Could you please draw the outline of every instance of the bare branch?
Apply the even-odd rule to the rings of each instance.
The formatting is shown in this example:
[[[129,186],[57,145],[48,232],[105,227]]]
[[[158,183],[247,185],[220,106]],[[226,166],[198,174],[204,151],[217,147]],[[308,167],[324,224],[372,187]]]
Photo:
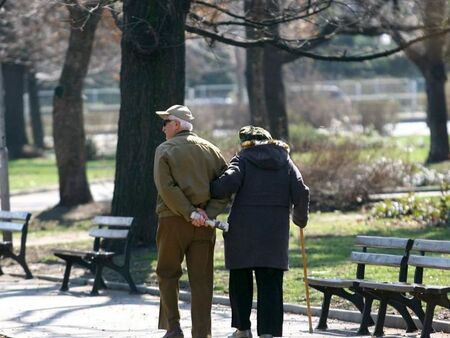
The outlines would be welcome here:
[[[186,25],[186,29],[188,32],[198,34],[211,39],[227,44],[243,48],[258,47],[262,47],[265,45],[270,45],[295,55],[318,60],[330,61],[349,62],[370,60],[389,56],[401,51],[421,41],[434,37],[444,35],[450,32],[450,28],[443,29],[430,34],[406,41],[395,48],[389,49],[382,52],[359,55],[349,56],[344,53],[343,55],[324,55],[308,52],[306,46],[312,41],[306,40],[296,40],[296,46],[294,46],[278,39],[265,37],[253,40],[238,40],[235,38],[227,37],[221,34],[203,30],[197,27]]]
[[[123,31],[123,21],[120,17],[119,19],[118,11],[117,11],[112,7],[108,6],[107,9],[110,13],[116,25],[119,29],[121,31]]]
[[[281,15],[274,17],[270,17],[270,19],[253,20],[245,16],[236,14],[226,9],[216,5],[199,0],[196,0],[192,3],[214,9],[226,15],[242,21],[218,21],[213,23],[209,22],[209,25],[214,25],[218,26],[225,25],[235,25],[261,27],[268,27],[282,23],[287,23],[292,21],[301,20],[318,14],[330,8],[334,0],[325,0],[311,11],[309,11],[310,6],[308,5],[295,11],[295,15]],[[195,17],[198,21],[205,22],[202,18],[194,13],[189,14]],[[304,14],[296,14],[298,13],[306,13]]]

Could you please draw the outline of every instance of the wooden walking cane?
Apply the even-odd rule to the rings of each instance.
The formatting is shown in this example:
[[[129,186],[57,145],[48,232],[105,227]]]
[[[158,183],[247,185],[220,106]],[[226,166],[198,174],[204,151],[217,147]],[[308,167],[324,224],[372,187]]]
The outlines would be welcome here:
[[[309,289],[308,281],[307,276],[307,259],[305,249],[304,237],[303,228],[300,228],[300,238],[301,252],[303,261],[304,281],[306,293],[307,311],[308,320],[309,324],[309,333],[313,333],[310,302]]]

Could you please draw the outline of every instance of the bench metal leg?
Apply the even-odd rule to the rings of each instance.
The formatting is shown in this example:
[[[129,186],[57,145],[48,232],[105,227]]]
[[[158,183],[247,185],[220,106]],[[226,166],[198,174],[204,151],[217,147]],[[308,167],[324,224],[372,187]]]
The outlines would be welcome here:
[[[423,323],[423,326],[420,338],[430,338],[430,335],[433,331],[432,325],[434,314],[434,312],[436,305],[434,302],[427,302],[425,315],[425,319]]]
[[[364,308],[362,314],[361,323],[357,333],[360,335],[367,335],[370,333],[368,327],[373,324],[373,321],[371,317],[371,313],[372,305],[374,298],[371,296],[366,296],[365,299]]]
[[[72,261],[67,260],[66,262],[66,266],[63,279],[62,285],[60,289],[62,291],[68,291],[69,287],[68,286],[70,274],[71,273]]]
[[[324,292],[324,296],[322,304],[321,313],[318,325],[317,325],[316,329],[322,330],[326,330],[328,328],[327,324],[327,320],[329,312],[330,302],[332,294],[329,292]]]
[[[384,331],[383,330],[386,314],[387,306],[387,302],[384,300],[380,300],[379,310],[374,332],[373,335],[377,337],[380,337],[384,335]]]
[[[414,312],[421,322],[422,323],[424,322],[425,318],[425,313],[422,307],[422,305],[421,300],[415,297],[409,302],[411,303],[407,304],[410,309]]]
[[[122,275],[125,279],[129,285],[130,289],[130,293],[135,293],[133,294],[139,293],[128,269],[124,269],[122,272]]]
[[[32,279],[33,277],[33,276],[26,262],[24,257],[19,256],[18,258],[17,256],[17,262],[20,264],[24,271],[26,275],[25,279]]]
[[[418,331],[418,329],[413,320],[405,305],[403,304],[399,304],[395,302],[390,303],[401,315],[404,320],[407,327],[405,332],[409,333]]]
[[[101,286],[102,280],[102,276],[103,266],[104,265],[96,263],[98,264],[95,264],[96,268],[94,283],[93,288],[90,294],[94,296],[99,294],[98,291]]]

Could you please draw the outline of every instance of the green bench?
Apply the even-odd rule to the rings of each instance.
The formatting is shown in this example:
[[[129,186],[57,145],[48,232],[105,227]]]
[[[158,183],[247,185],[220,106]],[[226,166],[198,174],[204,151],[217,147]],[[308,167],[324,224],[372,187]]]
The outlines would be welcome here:
[[[26,279],[31,279],[33,276],[26,262],[26,244],[29,221],[31,217],[31,214],[27,212],[22,212],[0,211],[0,231],[12,234],[14,232],[21,232],[20,249],[15,251],[12,240],[4,240],[0,242],[0,257],[13,259],[15,261],[24,269]],[[3,275],[3,272],[0,265],[0,275]]]
[[[365,236],[357,236],[355,240],[355,246],[362,247],[361,251],[353,251],[350,258],[351,262],[357,264],[355,279],[321,278],[309,277],[308,281],[310,286],[324,293],[324,297],[321,314],[317,328],[323,330],[327,329],[327,320],[331,296],[338,296],[348,300],[354,304],[362,314],[358,334],[368,334],[368,326],[372,325],[371,310],[374,299],[379,300],[378,314],[373,336],[384,336],[383,329],[388,305],[394,307],[401,315],[405,321],[407,333],[418,330],[408,309],[417,316],[422,324],[421,338],[429,338],[433,330],[432,326],[435,308],[439,306],[450,309],[450,302],[449,298],[450,286],[446,285],[432,285],[424,284],[424,273],[430,273],[431,269],[444,270],[450,270],[450,241],[440,240],[412,239],[389,237]],[[367,265],[388,266],[398,270],[398,281],[380,281],[366,278],[365,270]],[[414,279],[411,283],[407,281],[408,272],[410,268],[414,268]],[[369,252],[369,249],[377,249],[383,252]],[[422,303],[426,305],[424,311]],[[393,250],[393,253],[385,253]]]
[[[440,240],[415,239],[408,258],[407,263],[408,267],[414,268],[414,281],[411,283],[400,283],[360,282],[359,285],[364,291],[377,296],[380,300],[380,304],[377,325],[374,335],[379,336],[383,335],[384,316],[387,302],[395,300],[406,305],[415,313],[422,323],[421,338],[429,338],[431,333],[434,332],[432,325],[435,307],[439,305],[450,310],[450,301],[448,297],[450,290],[450,286],[446,285],[431,285],[423,284],[425,271],[431,273],[430,269],[439,270],[450,270],[450,241]],[[424,314],[422,307],[418,311],[417,306],[422,300],[426,305],[426,309]]]
[[[97,295],[100,288],[107,288],[103,276],[103,270],[105,267],[113,270],[120,274],[126,281],[130,288],[131,292],[136,293],[138,292],[130,272],[130,261],[133,232],[133,218],[129,217],[103,216],[96,216],[93,221],[94,227],[89,230],[89,235],[94,238],[92,250],[85,251],[81,250],[65,250],[57,249],[53,250],[54,255],[64,260],[66,264],[61,290],[66,292],[69,288],[69,280],[72,266],[77,265],[85,268],[91,271],[95,277],[91,295]],[[108,244],[108,250],[103,247],[104,239]],[[121,256],[120,260],[117,256]]]
[[[405,238],[370,236],[357,236],[354,241],[354,245],[357,250],[352,252],[349,261],[356,265],[355,278],[322,278],[308,277],[308,282],[311,287],[323,293],[324,295],[319,321],[317,329],[324,330],[328,329],[327,322],[331,298],[337,296],[345,299],[354,304],[357,309],[361,312],[361,321],[358,333],[365,335],[370,333],[368,327],[374,324],[370,314],[373,301],[378,296],[360,288],[360,283],[367,281],[366,270],[366,265],[379,266],[387,266],[396,270],[398,282],[406,282],[407,278],[407,261],[410,250],[413,244],[412,240]],[[408,311],[404,303],[394,302],[388,301],[389,305],[393,306],[403,317],[407,325],[407,332],[412,332],[418,330]]]

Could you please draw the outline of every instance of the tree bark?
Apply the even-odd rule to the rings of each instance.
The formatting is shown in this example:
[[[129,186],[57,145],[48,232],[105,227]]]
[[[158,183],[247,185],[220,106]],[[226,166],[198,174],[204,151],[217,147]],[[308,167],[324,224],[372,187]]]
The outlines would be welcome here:
[[[6,141],[9,152],[9,156],[11,159],[24,157],[24,146],[28,144],[25,126],[23,97],[24,91],[24,82],[25,66],[20,64],[8,63],[3,63],[2,65],[4,84],[5,119],[6,137]]]
[[[53,113],[53,132],[55,151],[57,161],[59,180],[60,206],[72,206],[92,202],[92,197],[89,187],[86,171],[85,137],[83,117],[83,103],[82,94],[83,82],[87,73],[96,29],[101,16],[101,5],[89,12],[75,4],[67,7],[70,13],[71,25],[69,44],[59,84],[55,90]],[[80,22],[84,25],[79,28]]]
[[[288,131],[288,121],[285,100],[285,91],[282,68],[283,68],[282,56],[280,55],[280,51],[273,47],[269,46],[264,48],[264,74],[266,105],[269,119],[270,131],[274,138],[288,141],[289,136]]]
[[[425,48],[425,62],[422,63],[422,72],[426,81],[427,103],[427,122],[430,129],[430,148],[427,160],[427,163],[432,163],[445,161],[449,159],[449,146],[447,124],[448,115],[447,110],[445,90],[445,84],[447,80],[444,57],[445,46],[448,41],[448,34],[443,36],[428,39],[424,42]],[[424,22],[426,27],[434,27],[448,20],[448,0],[425,1],[424,16]],[[426,32],[431,33],[433,28],[427,28]]]
[[[246,72],[247,86],[251,119],[252,124],[264,127],[269,130],[274,138],[288,140],[288,129],[287,114],[285,102],[285,93],[282,70],[284,60],[282,54],[282,52],[271,46],[255,47],[247,49],[247,65]],[[279,5],[278,1],[253,0],[245,1],[245,10],[249,18],[258,21],[276,16],[279,11]],[[246,27],[247,38],[253,39],[262,37],[256,33],[252,27]],[[271,36],[278,36],[278,25],[273,25],[270,29]]]
[[[38,88],[35,73],[31,71],[27,71],[27,81],[29,100],[30,113],[33,141],[34,146],[40,149],[44,149],[44,136],[42,122],[41,118],[40,105],[38,93]]]
[[[449,159],[449,146],[447,125],[448,115],[446,102],[445,85],[447,79],[444,62],[442,60],[431,63],[428,63],[424,74],[426,87],[427,99],[427,123],[430,130],[430,149],[426,163],[433,163],[445,161]]]
[[[249,101],[250,119],[252,124],[270,130],[269,112],[267,108],[266,99],[265,79],[264,64],[265,60],[264,49],[263,47],[251,47],[246,49],[246,75],[247,89]],[[256,21],[264,18],[265,0],[245,0],[244,5],[245,12],[248,18]],[[260,37],[258,32],[252,27],[246,26],[246,35],[248,39],[256,39]]]
[[[430,148],[426,162],[433,163],[445,161],[449,159],[449,146],[447,124],[448,116],[445,91],[445,84],[447,80],[445,65],[445,59],[444,48],[447,43],[448,34],[427,39],[423,44],[405,49],[405,53],[410,60],[418,67],[424,77],[427,97],[427,123],[430,130]],[[429,34],[447,19],[448,9],[448,4],[447,0],[437,0],[433,1],[425,1],[422,14],[425,27],[425,34]],[[397,43],[402,43],[403,39],[398,32],[394,32],[393,37]]]
[[[121,81],[121,106],[120,110],[116,162],[115,189],[112,204],[112,214],[132,216],[138,220],[137,242],[147,245],[154,245],[155,241],[157,222],[155,211],[157,191],[153,181],[153,165],[155,148],[164,140],[161,120],[154,112],[158,110],[163,110],[174,104],[183,104],[185,85],[185,17],[190,5],[190,1],[168,0],[163,2],[155,0],[124,0],[123,23]]]
[[[283,76],[284,53],[280,50],[272,46],[264,46],[264,79],[265,85],[266,107],[269,119],[270,131],[274,138],[281,139],[288,141],[288,123],[286,106],[285,101],[285,90]],[[279,0],[271,0],[267,5],[267,16],[270,18],[277,17],[280,13],[280,7]],[[269,28],[272,36],[279,37],[279,25],[273,25]]]

